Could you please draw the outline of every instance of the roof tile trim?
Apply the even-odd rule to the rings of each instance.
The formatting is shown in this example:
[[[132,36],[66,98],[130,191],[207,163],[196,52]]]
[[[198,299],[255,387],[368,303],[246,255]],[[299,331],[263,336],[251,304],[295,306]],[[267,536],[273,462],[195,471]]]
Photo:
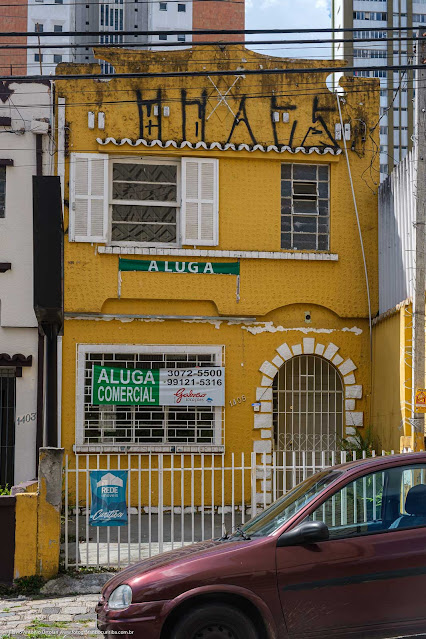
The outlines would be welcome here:
[[[121,146],[125,144],[135,147],[141,145],[150,148],[157,146],[161,148],[173,147],[177,149],[183,149],[187,147],[195,150],[200,149],[209,150],[213,150],[217,149],[223,151],[229,150],[236,151],[247,151],[252,152],[256,151],[269,152],[274,151],[278,153],[289,152],[293,154],[301,152],[308,155],[315,153],[322,155],[326,154],[337,155],[341,154],[343,150],[332,147],[300,147],[292,148],[288,146],[283,146],[279,147],[272,145],[266,147],[258,144],[252,146],[245,144],[235,145],[230,143],[224,144],[218,142],[214,142],[210,144],[203,142],[192,143],[188,141],[184,141],[181,143],[171,140],[164,142],[158,140],[154,140],[150,142],[143,139],[132,140],[128,138],[118,139],[109,137],[105,139],[97,138],[97,142],[101,145],[107,145],[111,143],[117,146]]]

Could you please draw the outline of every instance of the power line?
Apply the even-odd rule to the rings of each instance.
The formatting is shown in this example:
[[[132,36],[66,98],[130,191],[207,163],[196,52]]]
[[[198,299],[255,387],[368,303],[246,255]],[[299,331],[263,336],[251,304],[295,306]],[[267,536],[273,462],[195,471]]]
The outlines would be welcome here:
[[[161,47],[165,44],[169,47],[176,45],[180,47],[185,47],[187,51],[194,46],[202,46],[207,50],[212,50],[216,51],[219,48],[244,45],[247,49],[247,45],[255,47],[249,50],[255,52],[265,50],[269,51],[270,48],[259,47],[262,45],[275,45],[273,49],[293,49],[298,48],[294,45],[300,46],[302,53],[305,44],[311,44],[310,49],[320,49],[330,51],[330,47],[324,45],[336,42],[356,43],[369,42],[367,50],[387,51],[383,47],[383,42],[402,41],[414,41],[418,39],[414,37],[393,37],[372,41],[368,39],[323,40],[257,40],[240,42],[238,41],[232,42],[228,41],[224,42],[197,42],[187,41],[183,43],[179,41],[170,42],[144,43],[133,42],[108,43],[102,44],[97,40],[93,42],[83,43],[51,44],[39,44],[43,48],[69,48],[73,49],[78,48],[102,47],[129,48],[139,48],[143,50],[147,47],[154,48]],[[24,44],[14,43],[12,44],[0,45],[0,50],[29,49],[38,48],[38,44]],[[37,32],[34,31],[34,37],[27,40],[37,39]],[[122,53],[127,54],[134,53],[123,50]]]
[[[305,88],[301,91],[296,88],[293,92],[257,93],[249,93],[243,95],[248,99],[269,99],[273,97],[278,98],[296,98],[328,95],[332,95],[329,90],[319,91],[313,85],[312,89]],[[101,105],[126,105],[130,104],[137,105],[137,99],[130,99],[128,100],[103,100]],[[65,103],[67,108],[74,107],[89,107],[93,105],[99,105],[99,100],[89,101],[83,102],[81,101]],[[345,96],[360,94],[365,94],[365,89],[345,91]],[[175,98],[168,96],[167,103],[172,103],[181,104],[181,97]],[[18,104],[17,109],[34,108],[34,104],[25,104],[27,105]],[[379,93],[381,89],[368,88],[368,91]],[[41,108],[48,108],[50,104],[36,105]],[[121,89],[116,90],[130,93],[131,89]],[[82,94],[91,93],[96,93],[96,91],[83,91]],[[7,131],[0,132],[1,133],[16,133],[13,130]],[[404,80],[404,86],[410,87],[408,81]],[[170,89],[172,91],[180,91],[178,87]],[[388,88],[387,91],[394,93],[395,89]],[[216,95],[210,96],[213,100],[217,99]],[[318,86],[317,83],[306,83]],[[425,89],[426,85],[421,85]],[[26,95],[35,95],[33,93]],[[414,89],[414,81],[412,87]],[[421,86],[417,84],[417,88]]]
[[[352,73],[358,71],[390,71],[394,72],[401,71],[408,69],[415,70],[423,67],[420,65],[405,65],[385,65],[381,66],[365,65],[352,67],[344,66],[307,68],[261,69],[247,69],[241,68],[233,70],[225,70],[215,69],[207,71],[178,71],[156,72],[132,72],[113,74],[75,74],[41,75],[23,76],[17,75],[13,76],[0,76],[0,80],[12,82],[25,81],[34,82],[46,80],[51,81],[68,80],[106,80],[110,81],[115,80],[135,78],[143,79],[160,78],[166,78],[205,77],[214,76],[218,77],[255,75],[266,76],[301,74],[313,74]]]
[[[182,48],[203,47],[213,47],[216,49],[219,47],[238,46],[281,45],[285,45],[292,49],[296,45],[306,45],[342,43],[357,43],[368,42],[376,45],[377,42],[404,42],[408,41],[413,42],[420,40],[418,36],[395,36],[387,38],[381,38],[377,40],[371,40],[371,38],[341,39],[337,39],[271,40],[231,41],[227,42],[209,41],[205,42],[193,41],[164,41],[145,43],[136,42],[104,43],[97,42],[93,43],[70,43],[62,45],[53,43],[45,44],[40,44],[41,48],[66,48],[70,49],[98,47],[99,48],[115,48],[119,49],[125,47],[143,49],[147,47],[151,48],[176,47]],[[118,31],[116,32],[97,32],[81,34],[93,37],[98,34],[108,37],[112,36],[133,35],[136,37],[135,32],[128,32]],[[6,49],[6,50],[39,48],[38,44],[30,45],[10,44],[12,45],[0,45],[0,49]],[[31,32],[31,37],[36,38],[44,33]],[[68,33],[61,32],[61,35],[54,32],[56,37],[68,36]],[[0,37],[6,35],[0,33]]]
[[[291,34],[308,33],[329,33],[364,32],[378,31],[382,32],[397,31],[417,31],[422,30],[421,27],[413,26],[415,27],[396,27],[352,28],[323,28],[313,29],[309,28],[295,29],[242,29],[227,30],[223,29],[219,30],[211,29],[190,30],[172,29],[165,30],[101,31],[75,31],[61,32],[62,36],[72,37],[76,35],[80,36],[121,35],[145,36],[160,35],[232,35],[236,34],[243,35]],[[34,36],[34,32],[0,32],[0,37],[29,37]],[[51,32],[37,32],[37,37],[57,37],[59,33],[50,31]]]
[[[101,2],[90,0],[87,2],[81,1],[56,3],[58,2],[43,2],[43,6],[55,6],[57,7],[85,5],[97,5]],[[158,4],[158,0],[122,0],[119,2],[110,2],[107,4],[114,6],[114,8],[118,8],[123,5],[128,4],[144,4],[151,5]],[[192,0],[189,1],[185,0],[167,0],[167,3],[173,4],[177,3],[187,5],[192,4]],[[223,3],[239,4],[245,5],[245,0],[219,0]],[[5,4],[1,3],[0,8],[7,7],[15,7],[22,8],[23,4],[9,3]],[[197,0],[197,2],[211,2],[211,0]],[[30,4],[29,2],[29,6],[36,6]]]

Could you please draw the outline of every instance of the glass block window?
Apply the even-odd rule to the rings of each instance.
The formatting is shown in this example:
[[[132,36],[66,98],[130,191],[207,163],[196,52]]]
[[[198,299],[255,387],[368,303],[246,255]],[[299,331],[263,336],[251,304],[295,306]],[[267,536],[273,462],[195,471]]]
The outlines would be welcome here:
[[[115,242],[163,243],[175,245],[178,240],[177,232],[178,216],[178,163],[155,163],[151,161],[138,163],[122,162],[114,162],[113,167],[112,194],[112,213],[111,240]]]
[[[216,353],[172,353],[158,352],[152,353],[86,352],[84,366],[84,444],[126,445],[167,444],[210,444],[221,443],[216,441],[217,423],[221,421],[222,409],[213,407],[120,406],[106,405],[91,405],[92,368],[93,364],[118,368],[145,369],[209,367],[216,365]]]
[[[6,166],[0,166],[0,218],[4,218],[5,216],[5,205],[6,183]]]
[[[329,165],[283,164],[281,168],[281,248],[296,250],[329,250]]]

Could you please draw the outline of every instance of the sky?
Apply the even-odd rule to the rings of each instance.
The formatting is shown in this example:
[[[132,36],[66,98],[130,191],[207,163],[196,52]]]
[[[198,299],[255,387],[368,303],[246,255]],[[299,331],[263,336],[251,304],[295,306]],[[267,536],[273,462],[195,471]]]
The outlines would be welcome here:
[[[266,29],[281,28],[285,29],[300,28],[311,28],[313,24],[319,28],[326,28],[331,26],[331,0],[246,0],[246,29]],[[256,47],[248,46],[264,54],[286,57],[321,58],[330,58],[330,45],[295,45],[291,46],[280,45],[274,46],[260,45]],[[290,36],[285,34],[280,36],[246,36],[249,40],[268,39],[306,39],[310,37],[317,38],[329,38],[330,34],[325,34]]]

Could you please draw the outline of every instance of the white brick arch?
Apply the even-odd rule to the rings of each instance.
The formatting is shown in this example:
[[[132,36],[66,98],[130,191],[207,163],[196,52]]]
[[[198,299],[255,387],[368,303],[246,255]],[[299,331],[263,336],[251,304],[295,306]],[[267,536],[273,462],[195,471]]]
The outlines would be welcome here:
[[[253,450],[257,453],[271,453],[273,436],[272,427],[273,412],[272,395],[272,389],[273,381],[281,366],[288,360],[296,356],[305,354],[318,355],[330,361],[340,373],[343,381],[345,392],[345,432],[347,436],[355,434],[355,427],[363,427],[363,412],[355,410],[357,399],[361,399],[363,394],[363,386],[356,383],[356,373],[357,367],[351,359],[345,357],[339,353],[340,347],[331,342],[325,343],[319,342],[314,337],[304,338],[301,343],[290,346],[285,342],[276,348],[276,354],[271,361],[267,360],[261,365],[259,370],[262,375],[260,385],[256,391],[256,401],[261,403],[260,412],[254,414],[254,430],[260,433],[260,440],[254,441]]]

